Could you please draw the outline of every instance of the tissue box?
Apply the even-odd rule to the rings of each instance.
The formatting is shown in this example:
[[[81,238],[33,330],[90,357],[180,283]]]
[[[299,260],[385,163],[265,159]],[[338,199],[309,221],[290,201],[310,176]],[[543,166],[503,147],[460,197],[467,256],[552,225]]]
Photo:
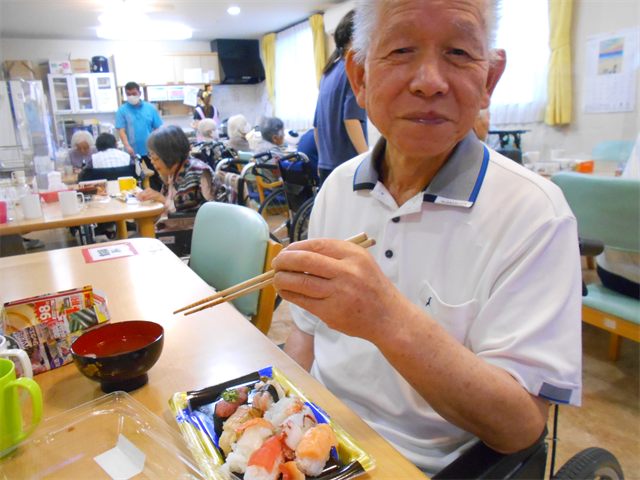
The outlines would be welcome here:
[[[88,286],[80,288],[4,303],[1,320],[3,334],[9,337],[22,349],[26,351],[31,360],[34,375],[53,369],[72,362],[71,345],[75,339],[81,335],[83,331],[110,320],[105,294]]]
[[[70,60],[49,60],[48,65],[49,63],[49,70],[51,74],[69,74],[73,73],[71,62]]]

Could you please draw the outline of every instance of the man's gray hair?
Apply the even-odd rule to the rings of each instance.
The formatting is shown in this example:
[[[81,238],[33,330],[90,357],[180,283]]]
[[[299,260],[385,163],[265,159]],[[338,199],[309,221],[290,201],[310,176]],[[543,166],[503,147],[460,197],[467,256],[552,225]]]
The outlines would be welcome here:
[[[94,138],[92,134],[84,130],[79,130],[73,134],[71,141],[71,148],[77,148],[77,145],[86,141],[91,149],[95,146],[95,142]]]
[[[393,0],[358,0],[354,20],[354,30],[352,48],[355,53],[355,58],[356,62],[362,65],[365,61],[369,44],[376,27],[377,18],[380,7],[384,1],[395,1]],[[499,16],[499,11],[501,0],[478,0],[485,4],[484,15],[483,14],[487,37],[488,49],[490,50],[495,47]]]
[[[273,143],[273,138],[277,136],[284,128],[284,124],[282,120],[276,117],[266,117],[261,121],[260,126],[261,133],[263,139],[269,141],[267,142]]]

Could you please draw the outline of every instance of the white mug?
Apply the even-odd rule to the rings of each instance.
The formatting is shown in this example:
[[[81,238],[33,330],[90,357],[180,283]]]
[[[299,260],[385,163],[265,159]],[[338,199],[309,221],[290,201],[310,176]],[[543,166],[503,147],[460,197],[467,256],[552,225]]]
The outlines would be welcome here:
[[[25,351],[18,349],[9,349],[9,341],[4,336],[0,335],[0,358],[8,358],[12,356],[17,357],[20,362],[22,366],[23,376],[27,378],[33,378],[32,366],[29,358]]]
[[[538,151],[530,151],[524,153],[523,156],[525,163],[538,163],[540,160],[540,152]]]
[[[26,182],[26,178],[25,171],[13,171],[11,174],[12,183],[23,184]]]
[[[120,184],[118,180],[110,180],[112,181],[107,181],[107,185],[106,190],[107,195],[116,195],[120,193]]]
[[[80,208],[84,209],[85,198],[83,192],[69,191],[64,191],[58,193],[59,202],[62,215],[73,215],[79,213]],[[82,206],[80,207],[78,200],[78,197],[80,197]]]
[[[32,219],[41,217],[42,213],[40,201],[40,196],[37,194],[30,194],[28,195],[24,195],[20,197],[20,201],[25,219]]]

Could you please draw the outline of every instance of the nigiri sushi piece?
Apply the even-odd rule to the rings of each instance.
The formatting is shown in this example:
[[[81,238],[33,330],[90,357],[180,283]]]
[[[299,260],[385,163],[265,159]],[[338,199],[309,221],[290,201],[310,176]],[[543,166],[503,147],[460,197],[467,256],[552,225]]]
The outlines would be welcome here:
[[[279,466],[280,471],[282,474],[282,480],[305,480],[306,478],[304,474],[300,472],[295,462],[290,461]]]
[[[304,433],[317,424],[315,417],[309,407],[305,405],[302,411],[288,417],[278,428],[281,432],[283,437],[283,444],[285,447],[285,458],[291,460],[295,457],[288,455],[290,451],[293,453],[297,447]]]
[[[261,418],[255,418],[236,428],[235,432],[240,436],[236,443],[232,444],[233,451],[227,456],[226,461],[229,465],[229,470],[234,472],[245,473],[248,462],[254,452],[261,448],[264,442],[273,435],[273,427],[271,423]]]
[[[272,385],[266,384],[258,389],[253,397],[252,402],[253,406],[260,409],[265,412],[267,411],[270,406],[280,400],[281,397],[279,395],[276,388]]]
[[[311,476],[319,476],[330,456],[331,448],[338,446],[338,441],[331,427],[327,424],[321,424],[309,429],[302,437],[296,449],[296,463],[300,471],[306,475]]]
[[[279,467],[284,463],[281,440],[280,436],[277,435],[270,438],[258,449],[250,457],[244,477],[245,480],[276,480],[281,474]]]
[[[223,425],[223,432],[219,439],[219,447],[224,452],[225,456],[230,454],[232,450],[231,445],[237,441],[241,434],[241,433],[235,431],[239,426],[251,420],[262,416],[262,412],[258,409],[256,409],[249,405],[242,405],[237,408],[236,412],[231,415]]]
[[[215,410],[215,414],[221,418],[228,418],[236,411],[238,407],[246,402],[248,397],[248,387],[241,387],[239,388],[225,391],[222,395],[222,399],[216,405]]]
[[[303,410],[304,404],[300,398],[292,394],[291,396],[282,398],[277,402],[270,406],[270,407],[264,414],[264,418],[270,421],[274,425],[279,425],[288,417]]]

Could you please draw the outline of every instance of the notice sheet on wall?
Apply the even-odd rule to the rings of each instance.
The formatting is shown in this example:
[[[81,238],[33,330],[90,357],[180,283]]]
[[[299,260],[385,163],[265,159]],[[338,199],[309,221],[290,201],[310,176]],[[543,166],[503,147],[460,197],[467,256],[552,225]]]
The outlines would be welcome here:
[[[640,53],[638,48],[639,34],[639,28],[635,27],[610,34],[602,34],[589,37],[587,43],[586,76],[584,102],[584,111],[591,113],[618,112],[627,112],[634,111],[636,107],[638,64],[640,60]]]

